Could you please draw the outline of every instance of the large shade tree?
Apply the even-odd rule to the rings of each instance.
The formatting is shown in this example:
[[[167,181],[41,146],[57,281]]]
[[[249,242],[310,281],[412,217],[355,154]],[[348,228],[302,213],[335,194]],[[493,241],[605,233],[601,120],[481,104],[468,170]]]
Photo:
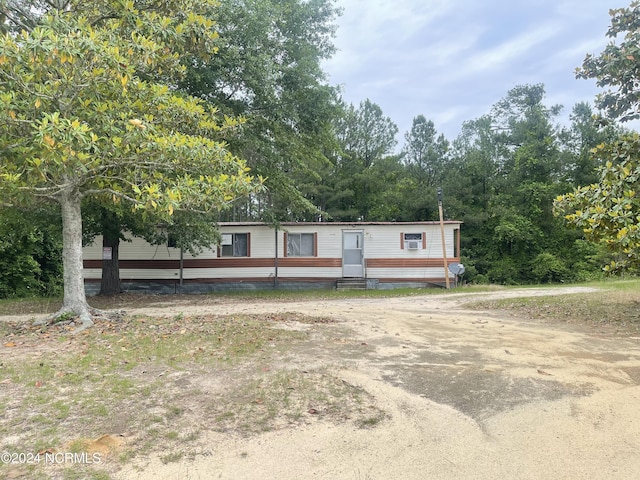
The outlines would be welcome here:
[[[133,236],[141,237],[153,244],[166,244],[169,236],[173,245],[194,254],[216,241],[218,234],[215,225],[221,212],[213,211],[174,215],[169,219],[154,215],[148,210],[142,214],[127,204],[107,202],[100,198],[90,197],[83,200],[83,221],[84,241],[90,242],[101,236],[104,249],[111,253],[102,260],[102,279],[99,293],[106,295],[119,294],[122,290],[119,273],[119,243]],[[5,28],[10,31],[33,30],[47,13],[60,12],[85,15],[94,27],[102,26],[116,18],[127,19],[128,9],[121,10],[119,1],[78,2],[73,0],[7,0],[2,9],[5,16]],[[160,15],[166,24],[182,22],[191,13],[203,13],[209,19],[220,16],[220,5],[216,4],[214,9],[210,3],[185,2],[176,0],[134,0],[126,3],[145,17]],[[178,57],[183,65],[191,65],[195,60],[206,61],[212,57],[211,52],[217,51],[220,40],[217,35],[219,24],[214,24],[215,31],[209,28],[204,35],[200,33],[181,38],[165,36],[162,41],[170,44],[174,62]],[[137,74],[150,81],[158,80],[173,86],[184,77],[185,68],[161,68],[138,65]],[[126,38],[134,32],[146,29],[144,22],[120,21],[113,32]],[[222,138],[231,130],[223,129],[218,132],[218,138]]]
[[[606,163],[599,168],[599,180],[595,183],[577,188],[572,192],[558,197],[555,202],[556,211],[563,216],[568,223],[581,229],[587,239],[597,243],[602,243],[615,254],[609,265],[604,266],[607,271],[620,271],[640,267],[640,196],[637,191],[640,184],[640,137],[635,133],[627,135],[612,143],[599,145],[594,151],[593,155],[606,159]]]
[[[606,269],[617,271],[640,266],[640,137],[635,133],[621,135],[617,140],[600,144],[592,152],[596,163],[600,164],[598,181],[577,188],[572,192],[558,197],[555,202],[556,212],[564,217],[567,222],[583,231],[587,239],[605,244],[616,256]],[[577,78],[596,79],[597,85],[607,89],[596,97],[596,104],[604,113],[606,120],[626,121],[640,118],[640,91],[638,87],[640,80],[640,2],[632,2],[629,7],[610,10],[611,24],[607,35],[613,39],[600,55],[587,55],[581,67],[577,69]]]
[[[223,208],[236,198],[254,191],[256,184],[243,161],[232,155],[217,139],[220,127],[215,110],[198,100],[175,92],[170,85],[160,83],[164,73],[183,70],[176,52],[186,44],[214,38],[213,23],[207,17],[197,14],[196,2],[182,2],[185,14],[172,17],[141,8],[132,1],[102,1],[87,5],[71,2],[38,20],[34,28],[16,33],[10,29],[0,37],[0,152],[4,160],[0,166],[0,191],[14,205],[27,203],[36,198],[58,203],[62,214],[64,285],[63,305],[58,314],[72,314],[80,317],[84,329],[92,324],[92,311],[87,304],[82,276],[82,201],[91,196],[106,204],[129,203],[142,212],[152,212],[156,218],[169,218],[175,211],[184,210],[204,212]],[[214,2],[200,1],[197,6],[210,8]],[[118,14],[104,16],[105,5]]]
[[[191,94],[215,104],[226,115],[245,117],[246,121],[236,135],[229,139],[230,145],[246,160],[253,171],[265,177],[267,189],[244,202],[238,202],[228,219],[256,219],[272,221],[313,218],[318,213],[319,193],[314,187],[321,182],[320,174],[328,165],[327,154],[334,150],[331,122],[337,111],[334,89],[327,84],[321,63],[335,52],[332,40],[336,26],[334,22],[340,12],[333,0],[224,0],[214,13],[220,37],[217,42],[218,54],[208,59],[191,57],[187,74],[179,86]]]

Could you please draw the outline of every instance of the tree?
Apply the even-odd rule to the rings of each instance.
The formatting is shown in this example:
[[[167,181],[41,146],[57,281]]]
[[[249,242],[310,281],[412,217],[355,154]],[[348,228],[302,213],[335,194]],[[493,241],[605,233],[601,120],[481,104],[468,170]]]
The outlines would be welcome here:
[[[637,196],[640,185],[640,140],[637,133],[626,133],[615,140],[600,144],[591,152],[596,163],[600,163],[598,182],[576,188],[573,192],[557,197],[554,204],[557,214],[563,216],[567,223],[582,230],[586,238],[594,242],[602,242],[618,256],[605,268],[610,271],[617,271],[640,266],[640,235],[637,230],[640,219],[640,201]],[[598,95],[595,101],[610,120],[626,121],[640,118],[640,95],[637,86],[640,81],[640,32],[637,27],[640,22],[640,2],[632,2],[630,7],[610,10],[611,22],[607,35],[615,39],[623,33],[625,37],[619,45],[612,41],[598,56],[588,54],[576,74],[577,78],[596,78],[598,86],[612,88]]]
[[[338,123],[337,129],[338,135],[343,151],[348,155],[359,160],[364,168],[368,168],[384,156],[391,154],[397,143],[396,136],[398,132],[397,126],[389,117],[385,117],[381,107],[367,99],[360,103],[358,109],[352,105],[347,106],[345,117]]]
[[[626,135],[612,143],[599,145],[594,151],[594,155],[600,158],[607,159],[605,164],[599,168],[599,179],[597,183],[577,188],[573,192],[557,197],[554,204],[557,214],[562,215],[569,224],[582,230],[587,239],[596,243],[603,242],[609,250],[617,254],[617,258],[604,268],[608,271],[621,271],[627,269],[640,267],[640,196],[638,192],[640,185],[640,136],[636,133]]]
[[[563,147],[563,153],[566,158],[562,163],[564,169],[563,173],[565,181],[572,186],[592,184],[597,181],[597,169],[600,165],[596,163],[601,159],[592,155],[592,149],[602,143],[607,143],[616,139],[621,133],[620,128],[614,124],[599,127],[594,111],[590,104],[583,102],[579,102],[574,107],[570,116],[571,123],[569,128],[562,131],[560,135]]]
[[[127,239],[125,232],[157,244],[167,241],[166,231],[175,228],[175,215],[169,219],[154,215],[148,210],[143,213],[135,210],[131,206],[95,199],[83,202],[84,240],[88,243],[98,235],[102,235],[103,247],[111,251],[110,258],[102,260],[102,279],[99,294],[112,295],[122,292],[119,275],[119,241]],[[132,30],[139,31],[145,27],[142,22],[131,23],[134,18],[123,15],[117,3],[109,0],[93,2],[75,2],[67,0],[7,0],[4,10],[6,21],[4,25],[7,31],[18,32],[22,30],[32,30],[39,24],[46,13],[59,12],[85,13],[94,26],[99,26],[109,19],[117,18],[122,20],[114,32],[126,38],[132,34]],[[189,216],[190,223],[187,228],[181,223],[180,228],[180,247],[191,251],[212,243],[218,238],[214,223],[219,219],[211,214],[196,214],[192,212]],[[144,10],[145,14],[156,14],[164,16],[164,21],[182,21],[184,11],[192,9],[193,3],[174,0],[136,0],[129,4],[135,8]],[[203,35],[191,35],[189,42],[172,40],[173,56],[184,58],[187,54],[205,61],[210,55],[209,50],[215,49],[211,40],[217,37],[213,31]],[[143,78],[163,80],[172,85],[185,74],[182,68],[158,68],[138,72]],[[199,4],[209,16],[212,11],[206,4]],[[158,230],[158,223],[163,223],[165,228]],[[189,237],[183,236],[188,231]]]
[[[235,219],[257,219],[271,221],[304,219],[318,215],[317,192],[313,185],[321,183],[319,172],[329,167],[328,155],[335,151],[335,139],[330,124],[339,111],[334,89],[327,85],[320,63],[335,51],[332,41],[336,26],[334,21],[340,12],[335,6],[335,0],[225,0],[215,11],[214,16],[220,36],[216,43],[218,50],[216,55],[206,60],[195,58],[189,62],[189,69],[180,86],[190,94],[216,104],[225,115],[245,117],[246,121],[238,132],[228,139],[232,149],[246,159],[252,170],[266,178],[266,190],[236,205],[229,217]]]
[[[435,201],[437,187],[442,187],[445,172],[448,167],[450,144],[443,134],[438,135],[434,123],[423,115],[418,115],[413,120],[412,127],[405,135],[405,143],[401,154],[405,163],[407,179],[402,188],[406,190],[403,207],[406,211],[401,218],[408,220],[425,220],[437,218],[437,209]]]
[[[102,259],[102,272],[99,295],[117,295],[123,292],[120,278],[119,265],[119,248],[121,241],[130,241],[131,236],[143,238],[152,245],[171,245],[194,256],[218,241],[220,237],[217,227],[221,210],[215,209],[209,212],[177,210],[168,218],[160,213],[156,215],[153,210],[137,210],[127,203],[116,204],[102,201],[98,198],[91,198],[83,203],[83,243],[88,244],[95,240],[95,236],[102,235],[102,247],[110,252],[109,258]]]
[[[407,163],[411,168],[411,171],[420,185],[433,187],[438,185],[442,178],[443,171],[448,156],[449,144],[443,134],[438,135],[433,121],[429,120],[423,115],[418,115],[413,121],[411,130],[405,134],[405,145],[402,152]]]
[[[606,35],[614,40],[609,43],[603,52],[596,56],[587,54],[581,67],[576,68],[576,77],[580,79],[596,79],[596,86],[609,89],[597,95],[595,104],[606,113],[608,118],[623,122],[640,118],[640,92],[638,88],[638,81],[640,69],[640,31],[638,27],[640,20],[640,2],[634,0],[628,8],[610,9],[611,23]],[[623,40],[617,45],[615,41],[619,35],[623,35]]]
[[[104,18],[104,9],[91,19],[90,13],[75,11],[70,1],[62,13],[55,11],[41,19],[33,30],[1,35],[0,44],[0,151],[5,160],[0,167],[0,191],[17,205],[40,197],[57,203],[61,208],[63,239],[64,291],[63,305],[58,315],[71,313],[80,317],[83,329],[91,325],[92,311],[87,304],[82,277],[82,200],[91,197],[116,204],[128,202],[143,213],[148,211],[169,219],[176,210],[210,211],[223,208],[237,197],[254,191],[256,186],[244,163],[227,151],[224,144],[214,140],[220,129],[213,109],[193,98],[177,94],[168,86],[145,79],[159,79],[167,69],[184,70],[172,46],[211,37],[213,23],[195,10],[173,19],[139,8],[131,1],[108,3],[117,14]],[[89,10],[103,5],[96,1]],[[198,3],[210,7],[209,1]]]
[[[455,197],[448,198],[449,208],[453,207],[451,214],[460,218],[473,212],[482,216],[486,215],[490,199],[498,181],[502,155],[503,145],[496,134],[493,118],[487,114],[475,120],[464,122],[460,136],[454,141],[452,157],[444,179],[447,191],[456,192]],[[459,200],[451,206],[451,200]]]
[[[397,142],[396,137],[399,129],[392,120],[385,116],[380,106],[367,99],[360,103],[358,108],[352,105],[344,106],[343,115],[334,119],[334,126],[339,145],[339,152],[335,160],[337,172],[336,186],[342,190],[350,192],[349,196],[335,196],[339,201],[339,205],[329,205],[327,209],[340,211],[349,213],[349,217],[340,220],[364,220],[369,218],[371,209],[376,205],[378,192],[372,186],[377,181],[376,164],[386,157],[392,154]]]
[[[557,133],[551,121],[563,110],[559,104],[548,107],[544,105],[545,89],[541,83],[534,85],[519,85],[510,90],[493,108],[492,116],[496,123],[494,127],[507,149],[502,169],[511,182],[546,182],[553,180],[552,176],[557,174],[559,166],[558,162],[559,158],[558,146],[556,140]]]
[[[175,229],[175,215],[169,219],[153,215],[148,209],[143,215],[128,205],[89,200],[83,202],[84,238],[87,243],[98,235],[102,235],[103,247],[111,251],[110,258],[102,260],[102,279],[99,294],[112,295],[122,292],[119,275],[119,241],[128,239],[124,232],[143,238],[151,243],[159,244],[167,241],[166,231]],[[33,30],[40,22],[46,13],[58,12],[81,13],[91,19],[92,26],[101,26],[107,20],[116,18],[121,20],[114,32],[126,39],[131,36],[132,30],[138,32],[147,27],[135,18],[123,14],[117,2],[106,0],[91,2],[78,2],[66,0],[7,0],[5,11],[7,31]],[[179,235],[174,235],[173,239],[179,239],[180,247],[193,252],[216,241],[218,235],[214,225],[218,219],[216,213],[198,214],[191,212],[188,228],[180,221]],[[206,61],[211,57],[210,51],[216,51],[217,34],[212,30],[203,35],[193,31],[187,42],[165,36],[164,41],[171,43],[173,55],[172,60],[189,58],[191,63],[195,61]],[[183,22],[185,12],[193,9],[194,3],[175,0],[134,0],[130,5],[148,15],[161,15],[165,24]],[[184,68],[172,68],[169,63],[166,68],[159,68],[136,71],[145,79],[162,81],[174,86],[184,75]],[[208,8],[207,3],[197,4],[211,18],[215,10]],[[165,228],[158,230],[158,223],[163,223]],[[219,135],[229,130],[220,130]]]
[[[552,215],[553,198],[567,189],[567,178],[576,170],[573,166],[574,153],[562,148],[559,128],[552,123],[561,107],[544,105],[545,90],[543,85],[522,85],[514,88],[492,108],[491,113],[464,125],[462,134],[454,143],[452,159],[443,185],[446,191],[456,193],[448,196],[447,207],[451,215],[464,221],[466,234],[462,237],[462,250],[469,259],[464,259],[483,280],[502,283],[524,283],[545,280],[568,280],[572,272],[571,268],[573,245],[577,237]],[[546,260],[547,272],[536,266],[536,258]],[[565,263],[559,266],[552,258]]]
[[[61,237],[58,225],[51,222],[51,217],[56,218],[56,213],[44,205],[38,204],[26,209],[8,209],[0,210],[0,270],[2,274],[0,278],[0,298],[57,295],[61,293]]]

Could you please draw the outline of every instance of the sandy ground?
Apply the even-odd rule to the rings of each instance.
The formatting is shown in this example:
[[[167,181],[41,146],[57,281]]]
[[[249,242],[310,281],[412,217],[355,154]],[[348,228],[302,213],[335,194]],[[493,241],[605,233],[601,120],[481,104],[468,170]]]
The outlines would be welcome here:
[[[615,337],[584,327],[528,321],[470,310],[469,301],[504,295],[505,291],[475,295],[431,295],[418,297],[253,304],[225,303],[191,306],[187,303],[144,308],[146,314],[271,313],[290,311],[334,317],[340,322],[318,326],[327,338],[333,330],[348,331],[360,349],[309,349],[304,360],[326,365],[343,381],[359,386],[373,396],[377,406],[388,413],[388,418],[374,428],[364,429],[347,423],[339,425],[319,421],[298,427],[274,431],[246,438],[213,433],[206,435],[202,451],[191,460],[165,464],[156,455],[140,459],[117,474],[120,479],[351,479],[637,479],[640,472],[640,338]],[[571,293],[585,289],[568,288],[553,290],[509,290],[506,295],[517,296]]]

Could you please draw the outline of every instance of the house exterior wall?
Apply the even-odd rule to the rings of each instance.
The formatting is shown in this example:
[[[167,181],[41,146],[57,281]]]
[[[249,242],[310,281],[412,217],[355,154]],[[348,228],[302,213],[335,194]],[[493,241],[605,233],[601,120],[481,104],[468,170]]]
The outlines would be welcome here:
[[[244,223],[223,223],[219,225],[221,234],[248,234],[248,256],[222,258],[219,247],[214,247],[194,257],[185,252],[181,266],[179,249],[149,244],[139,237],[120,244],[120,277],[126,289],[140,287],[146,284],[167,290],[176,289],[178,285],[198,285],[201,290],[229,289],[235,286],[245,288],[304,284],[331,285],[343,277],[343,231],[362,231],[364,242],[362,248],[364,263],[363,277],[375,280],[376,284],[443,284],[445,280],[440,224],[436,222],[396,223],[299,223],[283,224],[277,235],[277,259],[275,254],[276,248],[276,233],[273,228],[259,223],[248,222]],[[83,248],[85,281],[89,285],[99,283],[101,276],[102,250],[100,237],[93,244]],[[444,224],[447,262],[459,262],[459,231],[461,222],[449,221]],[[287,253],[287,237],[296,234],[313,234],[313,256],[292,256]],[[420,234],[419,248],[408,249],[404,239],[404,234]]]

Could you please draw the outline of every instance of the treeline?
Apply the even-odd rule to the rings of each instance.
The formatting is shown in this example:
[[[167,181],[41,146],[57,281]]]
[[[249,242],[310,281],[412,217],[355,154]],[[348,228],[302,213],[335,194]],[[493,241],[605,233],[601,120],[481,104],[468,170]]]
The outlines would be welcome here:
[[[435,124],[422,115],[415,117],[410,131],[406,132],[400,154],[395,154],[398,128],[375,103],[365,99],[359,106],[347,105],[334,123],[336,149],[326,156],[326,163],[308,180],[298,179],[295,186],[318,210],[308,212],[280,210],[277,219],[284,220],[361,221],[417,221],[438,219],[436,189],[442,187],[445,195],[444,208],[446,218],[463,220],[462,251],[468,281],[483,283],[516,284],[581,281],[600,276],[609,257],[602,248],[584,240],[581,232],[570,228],[552,212],[553,201],[557,196],[597,181],[597,159],[589,153],[597,145],[611,141],[621,133],[621,128],[610,125],[600,129],[594,124],[592,107],[587,102],[574,105],[568,126],[557,123],[562,106],[545,104],[544,85],[522,85],[511,90],[484,116],[464,123],[461,134],[451,141],[438,133]],[[226,219],[261,219],[273,204],[254,198],[235,209],[235,215]]]
[[[236,202],[227,213],[211,212],[206,217],[175,214],[173,229],[182,247],[196,249],[216,237],[203,221],[258,220],[276,225],[283,221],[416,221],[437,219],[436,188],[443,187],[445,216],[463,221],[462,252],[469,282],[512,284],[585,280],[600,275],[608,256],[601,247],[585,241],[580,231],[570,229],[551,211],[555,197],[596,181],[597,160],[589,152],[599,144],[611,141],[622,133],[618,126],[596,127],[591,106],[585,103],[573,106],[569,125],[559,125],[560,106],[546,104],[543,84],[514,87],[482,117],[465,122],[458,138],[446,139],[426,114],[417,116],[398,144],[398,128],[373,100],[365,99],[358,106],[344,103],[337,88],[327,84],[320,62],[335,53],[332,40],[339,11],[334,0],[227,0],[210,12],[219,35],[213,55],[184,56],[186,74],[172,81],[174,90],[203,99],[217,109],[219,116],[241,120],[240,127],[220,129],[215,140],[224,140],[232,153],[246,160],[253,173],[266,179],[264,190]],[[7,198],[0,206],[0,297],[58,294],[61,287],[61,257],[60,218],[58,210],[45,203],[18,210]],[[159,235],[152,218],[143,218],[106,197],[83,206],[86,243],[101,234],[116,246],[125,230],[132,230],[151,241],[166,242],[167,235]],[[36,0],[16,0],[4,13],[0,30],[7,34],[38,23],[43,11]],[[204,225],[189,231],[184,225]],[[145,3],[145,8],[153,8],[154,1]]]

